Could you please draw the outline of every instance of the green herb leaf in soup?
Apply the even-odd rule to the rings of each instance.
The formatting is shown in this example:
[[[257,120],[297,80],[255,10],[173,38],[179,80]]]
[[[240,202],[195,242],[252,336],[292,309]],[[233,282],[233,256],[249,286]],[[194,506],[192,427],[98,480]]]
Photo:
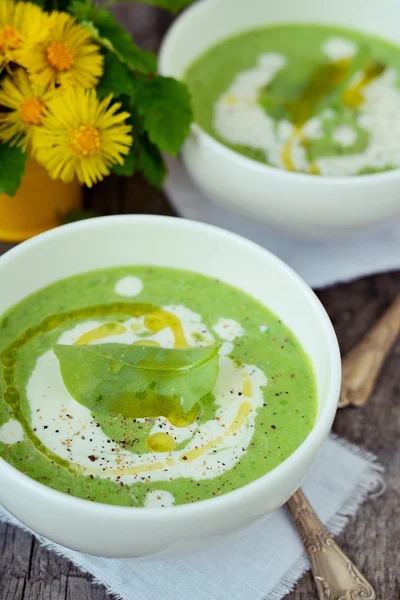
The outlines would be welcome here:
[[[128,418],[137,418],[165,416],[178,425],[185,413],[194,410],[197,416],[196,405],[212,390],[216,382],[219,368],[218,352],[221,345],[183,349],[170,349],[148,346],[128,345],[111,343],[107,344],[80,346],[57,345],[54,350],[59,361],[63,380],[68,391],[75,400],[93,411],[102,411],[113,414],[120,414]]]

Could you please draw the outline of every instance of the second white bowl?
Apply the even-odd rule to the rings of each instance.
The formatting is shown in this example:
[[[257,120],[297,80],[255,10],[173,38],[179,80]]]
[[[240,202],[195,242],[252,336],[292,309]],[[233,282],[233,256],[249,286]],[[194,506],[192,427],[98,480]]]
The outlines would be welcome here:
[[[305,239],[321,239],[349,235],[400,215],[400,169],[372,175],[338,178],[292,173],[259,163],[231,150],[203,131],[198,125],[194,123],[191,135],[185,145],[182,154],[184,163],[193,181],[211,200],[244,215],[265,223],[286,234]],[[180,79],[192,62],[213,45],[225,38],[250,29],[275,23],[294,22],[333,24],[361,30],[400,44],[400,3],[389,0],[339,0],[329,3],[318,0],[228,0],[203,0],[186,11],[179,17],[166,36],[160,52],[160,73]]]

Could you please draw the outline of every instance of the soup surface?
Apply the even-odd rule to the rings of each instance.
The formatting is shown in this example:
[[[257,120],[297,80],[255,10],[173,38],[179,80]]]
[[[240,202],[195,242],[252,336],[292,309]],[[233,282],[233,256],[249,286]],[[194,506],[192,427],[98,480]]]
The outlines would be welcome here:
[[[262,476],[286,459],[308,435],[316,418],[317,396],[312,368],[297,339],[277,317],[248,295],[219,281],[188,271],[146,266],[114,268],[91,272],[54,283],[20,302],[3,316],[0,326],[0,456],[33,479],[58,490],[92,501],[129,506],[169,506],[197,501],[231,491]]]
[[[347,29],[322,25],[284,24],[249,31],[223,41],[209,50],[191,65],[184,77],[192,93],[196,122],[207,132],[232,149],[258,161],[286,170],[335,177],[374,173],[400,167],[400,48],[378,38]]]

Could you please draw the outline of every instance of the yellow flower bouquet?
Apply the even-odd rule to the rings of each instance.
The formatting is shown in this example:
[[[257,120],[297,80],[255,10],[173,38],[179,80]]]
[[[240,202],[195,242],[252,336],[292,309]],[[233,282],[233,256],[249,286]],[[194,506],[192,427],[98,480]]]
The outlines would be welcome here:
[[[176,154],[188,133],[192,117],[189,95],[184,85],[176,80],[157,75],[156,57],[152,53],[140,50],[110,12],[100,7],[92,0],[0,0],[0,192],[12,196],[18,191],[28,158],[33,158],[46,169],[51,178],[67,183],[76,180],[90,187],[112,172],[130,177],[137,169],[154,185],[161,185],[165,171],[162,152]],[[176,11],[192,0],[147,0],[152,3]]]

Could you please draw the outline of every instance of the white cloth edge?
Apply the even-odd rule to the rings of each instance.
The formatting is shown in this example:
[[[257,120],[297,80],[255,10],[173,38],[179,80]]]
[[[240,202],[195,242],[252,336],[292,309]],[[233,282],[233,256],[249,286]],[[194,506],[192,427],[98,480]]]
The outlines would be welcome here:
[[[365,465],[353,487],[348,492],[338,512],[325,524],[332,534],[337,535],[343,530],[349,520],[357,511],[359,507],[382,480],[381,474],[384,470],[379,464],[375,455],[332,434],[330,439],[366,461]],[[68,554],[68,550],[44,538],[31,530],[0,507],[0,519],[14,525],[31,534],[39,541],[40,545],[71,561],[82,571],[91,575],[94,583],[102,585],[119,600],[132,600],[127,595],[121,594],[105,581],[98,577],[80,561],[76,554],[72,557]],[[304,552],[295,563],[290,566],[276,586],[270,590],[264,600],[279,600],[294,588],[298,580],[309,568],[309,562]]]

